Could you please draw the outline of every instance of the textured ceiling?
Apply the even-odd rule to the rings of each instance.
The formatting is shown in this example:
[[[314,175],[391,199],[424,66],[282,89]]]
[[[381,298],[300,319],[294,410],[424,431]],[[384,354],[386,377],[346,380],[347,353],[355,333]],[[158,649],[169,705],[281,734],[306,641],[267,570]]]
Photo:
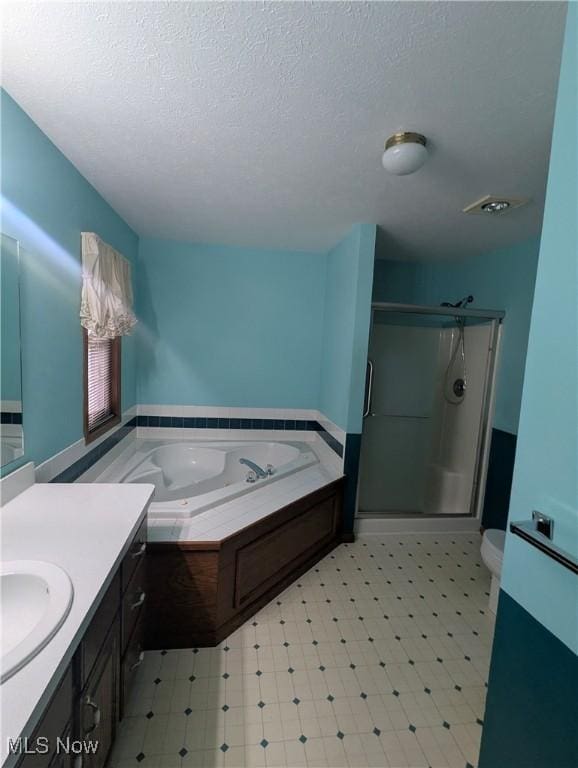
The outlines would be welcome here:
[[[2,62],[4,87],[81,172],[139,234],[202,242],[317,250],[331,246],[357,221],[380,224],[383,257],[418,259],[459,257],[512,243],[540,232],[565,12],[564,4],[513,2],[400,2],[80,3],[21,2],[3,5]],[[412,177],[391,177],[380,167],[384,138],[400,128],[426,133],[432,150],[427,164]],[[461,214],[463,206],[489,193],[532,197],[533,204],[497,219]]]

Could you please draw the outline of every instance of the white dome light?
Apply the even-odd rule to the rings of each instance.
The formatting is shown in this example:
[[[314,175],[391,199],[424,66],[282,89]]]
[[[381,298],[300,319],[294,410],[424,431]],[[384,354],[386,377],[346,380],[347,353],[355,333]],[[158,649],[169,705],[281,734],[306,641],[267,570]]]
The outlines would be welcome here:
[[[403,132],[395,134],[388,138],[382,158],[383,167],[390,173],[400,176],[410,174],[416,171],[424,164],[428,154],[426,147],[426,138],[421,134],[410,132]]]

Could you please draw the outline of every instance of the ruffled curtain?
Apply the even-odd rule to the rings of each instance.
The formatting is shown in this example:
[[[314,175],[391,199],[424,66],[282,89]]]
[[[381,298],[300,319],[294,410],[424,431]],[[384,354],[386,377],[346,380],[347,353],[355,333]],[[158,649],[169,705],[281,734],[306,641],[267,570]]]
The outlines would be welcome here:
[[[133,309],[133,295],[131,281],[131,265],[120,253],[99,238],[95,233],[82,232],[82,268],[83,272],[80,316],[81,324],[95,338],[113,338],[130,334],[137,321]]]

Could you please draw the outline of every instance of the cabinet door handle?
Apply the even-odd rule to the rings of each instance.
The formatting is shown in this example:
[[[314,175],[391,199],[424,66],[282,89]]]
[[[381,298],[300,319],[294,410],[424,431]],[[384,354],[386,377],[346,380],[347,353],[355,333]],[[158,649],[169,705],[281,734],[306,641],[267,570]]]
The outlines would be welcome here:
[[[85,699],[85,705],[91,708],[93,712],[93,725],[89,729],[85,730],[85,736],[91,733],[99,726],[101,719],[101,712],[100,708],[97,703],[93,701],[89,694]]]
[[[144,555],[146,551],[146,543],[142,543],[139,548],[135,551],[131,553],[131,557],[134,558],[140,557]]]
[[[134,610],[142,606],[145,601],[146,597],[146,592],[141,590],[140,594],[136,602],[132,603],[130,607],[131,610]]]
[[[137,661],[130,666],[129,669],[131,672],[138,668],[143,663],[144,659],[144,651],[140,650]]]

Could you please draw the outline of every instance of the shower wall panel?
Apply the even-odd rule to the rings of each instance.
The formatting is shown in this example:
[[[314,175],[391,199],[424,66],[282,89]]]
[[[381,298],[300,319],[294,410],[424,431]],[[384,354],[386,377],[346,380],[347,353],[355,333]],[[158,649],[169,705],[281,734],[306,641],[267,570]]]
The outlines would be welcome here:
[[[465,371],[466,387],[465,394],[460,402],[450,402],[446,395],[459,371],[448,370],[455,348],[459,343],[459,329],[455,327],[443,329],[440,334],[439,356],[431,424],[431,448],[427,470],[424,512],[428,514],[469,514],[475,478],[476,464],[481,428],[491,334],[491,323],[465,327]]]

